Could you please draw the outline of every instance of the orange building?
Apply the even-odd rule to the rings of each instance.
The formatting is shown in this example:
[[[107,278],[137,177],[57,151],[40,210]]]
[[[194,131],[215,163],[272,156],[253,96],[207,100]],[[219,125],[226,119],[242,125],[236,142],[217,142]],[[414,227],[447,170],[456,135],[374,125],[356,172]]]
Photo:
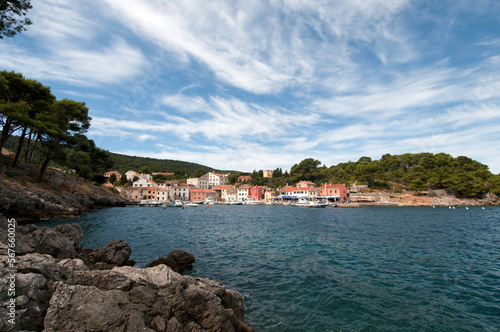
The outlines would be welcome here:
[[[328,184],[324,183],[326,184],[321,185],[318,190],[318,196],[321,196],[330,199],[338,200],[342,201],[346,201],[348,196],[348,192],[346,186],[343,184]]]
[[[189,199],[191,202],[204,201],[207,199],[215,200],[217,196],[217,192],[215,190],[207,189],[190,189],[189,194]]]

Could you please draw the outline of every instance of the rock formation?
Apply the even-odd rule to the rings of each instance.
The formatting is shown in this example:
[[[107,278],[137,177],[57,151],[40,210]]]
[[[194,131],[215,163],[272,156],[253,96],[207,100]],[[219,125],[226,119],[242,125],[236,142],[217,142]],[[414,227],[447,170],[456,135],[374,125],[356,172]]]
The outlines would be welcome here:
[[[0,283],[0,331],[7,331],[155,331],[253,331],[252,327],[244,323],[244,309],[242,295],[238,292],[226,289],[220,284],[210,280],[180,275],[165,264],[143,269],[120,265],[134,264],[129,260],[130,248],[124,241],[112,241],[105,247],[93,250],[80,248],[82,230],[78,224],[59,225],[53,229],[30,226],[16,228],[16,258],[15,319],[16,325],[6,321],[9,299],[6,282]],[[9,275],[5,219],[0,217],[0,275]],[[181,252],[180,257],[189,257]]]
[[[153,267],[162,264],[166,265],[176,272],[178,272],[191,267],[195,260],[194,256],[182,250],[175,250],[170,253],[166,259],[161,256],[156,260],[148,264],[146,267]]]
[[[78,215],[91,210],[104,207],[123,206],[127,201],[125,197],[115,194],[107,189],[56,171],[43,182],[34,181],[38,176],[39,169],[32,165],[25,164],[21,167],[12,169],[0,161],[0,213],[6,216],[11,216],[21,219],[36,220],[42,218],[69,217]]]

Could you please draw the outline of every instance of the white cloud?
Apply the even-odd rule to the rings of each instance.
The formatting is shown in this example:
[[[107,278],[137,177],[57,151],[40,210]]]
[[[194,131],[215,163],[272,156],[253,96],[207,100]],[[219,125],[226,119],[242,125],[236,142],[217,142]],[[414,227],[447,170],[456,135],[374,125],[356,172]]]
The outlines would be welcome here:
[[[102,15],[98,14],[92,4],[76,3],[60,0],[53,0],[45,2],[36,2],[30,16],[34,23],[25,34],[0,44],[0,66],[21,72],[28,77],[43,81],[60,82],[77,86],[91,86],[121,82],[140,73],[147,62],[140,49],[131,45],[121,37],[112,35],[105,46],[97,44],[95,39],[107,25],[101,21]]]

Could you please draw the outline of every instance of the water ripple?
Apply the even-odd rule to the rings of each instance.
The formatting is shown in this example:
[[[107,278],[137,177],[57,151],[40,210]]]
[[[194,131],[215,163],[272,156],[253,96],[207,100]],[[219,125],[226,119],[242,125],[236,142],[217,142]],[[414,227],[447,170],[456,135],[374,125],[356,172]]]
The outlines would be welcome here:
[[[132,257],[140,268],[160,256],[179,248],[193,253],[196,259],[193,269],[186,273],[217,280],[243,293],[246,309],[246,319],[259,331],[500,331],[500,208],[459,210],[419,208],[302,209],[278,206],[201,206],[193,209],[129,208],[109,209],[71,219],[48,221],[47,225],[66,222],[79,222],[84,230],[83,245],[90,247],[104,246],[110,239],[124,239],[133,249]]]

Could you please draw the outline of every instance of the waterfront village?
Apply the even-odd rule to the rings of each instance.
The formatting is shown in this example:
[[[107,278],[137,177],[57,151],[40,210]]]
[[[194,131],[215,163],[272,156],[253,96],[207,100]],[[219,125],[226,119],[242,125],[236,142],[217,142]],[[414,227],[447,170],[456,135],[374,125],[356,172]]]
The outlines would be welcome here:
[[[163,173],[141,174],[134,171],[129,171],[124,173],[130,186],[116,189],[124,193],[129,201],[146,204],[151,203],[162,203],[179,201],[195,203],[212,202],[231,204],[286,204],[299,199],[315,198],[332,204],[348,201],[349,192],[345,184],[339,184],[325,183],[318,187],[313,182],[301,181],[293,186],[287,185],[277,189],[264,186],[250,185],[251,176],[239,176],[238,181],[234,185],[228,184],[228,174],[221,174],[213,172],[209,172],[197,178],[190,178],[182,182],[178,180],[158,182],[153,181],[153,175],[173,176],[173,173]],[[111,171],[104,174],[107,179],[113,177],[118,181],[122,175],[116,171]],[[264,171],[264,177],[272,177],[272,171]],[[354,192],[362,189],[355,185],[349,189]],[[114,185],[107,183],[110,187]]]

